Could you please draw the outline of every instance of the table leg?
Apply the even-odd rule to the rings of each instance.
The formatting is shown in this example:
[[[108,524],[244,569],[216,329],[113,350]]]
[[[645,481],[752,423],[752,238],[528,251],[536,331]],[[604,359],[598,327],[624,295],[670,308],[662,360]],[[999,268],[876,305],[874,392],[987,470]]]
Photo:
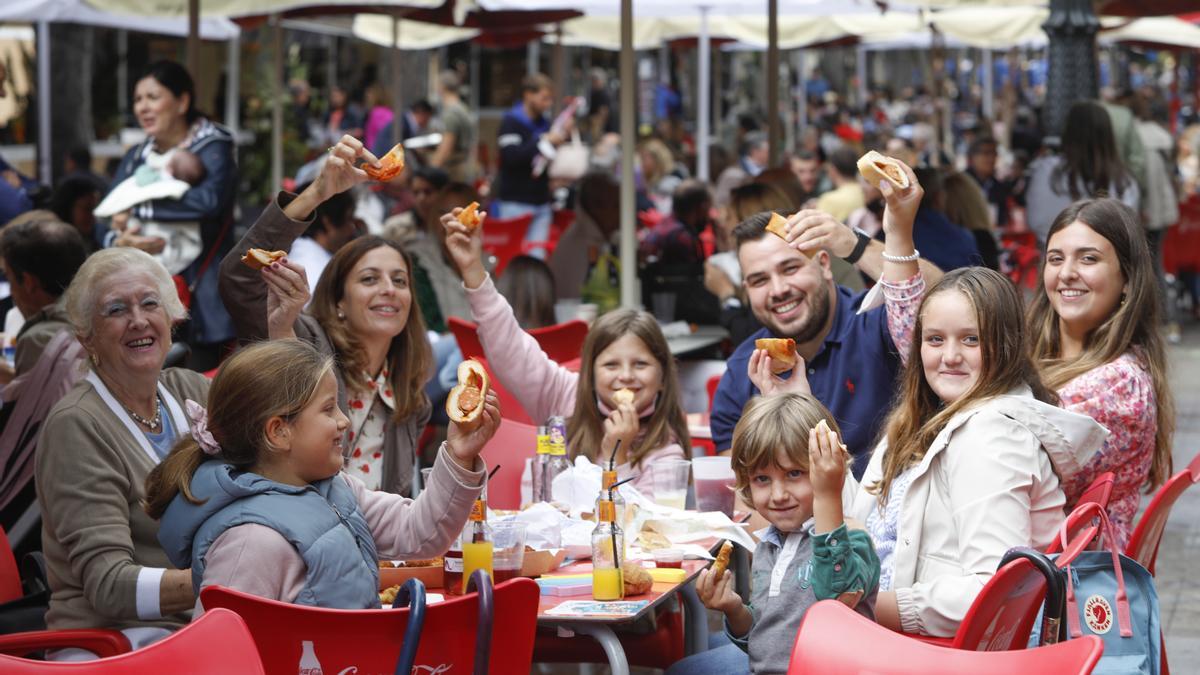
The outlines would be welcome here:
[[[679,589],[683,600],[686,639],[685,644],[685,656],[705,651],[708,647],[708,630],[707,611],[697,594],[693,579]]]
[[[577,633],[588,635],[597,641],[605,652],[610,664],[612,675],[629,675],[629,667],[626,655],[623,647],[613,630],[605,624],[589,623],[577,623],[566,626]]]

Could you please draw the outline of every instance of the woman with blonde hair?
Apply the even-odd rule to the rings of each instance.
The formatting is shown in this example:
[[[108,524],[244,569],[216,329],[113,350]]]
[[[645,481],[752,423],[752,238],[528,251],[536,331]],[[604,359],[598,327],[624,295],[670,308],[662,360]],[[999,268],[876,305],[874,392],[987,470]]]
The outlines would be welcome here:
[[[957,171],[947,174],[943,179],[944,206],[942,210],[950,221],[968,230],[974,237],[984,266],[994,270],[999,270],[999,252],[986,197],[976,181],[964,172]]]
[[[1064,408],[1091,416],[1111,432],[1101,449],[1080,472],[1062,481],[1069,505],[1074,503],[1097,475],[1112,470],[1116,478],[1107,508],[1123,547],[1130,534],[1140,501],[1139,489],[1151,490],[1163,483],[1172,473],[1171,438],[1174,429],[1175,409],[1167,374],[1168,365],[1161,324],[1158,288],[1147,240],[1134,212],[1116,199],[1080,200],[1061,212],[1051,225],[1043,255],[1043,292],[1036,296],[1028,315],[1033,357],[1045,384],[1057,391]]]
[[[638,145],[638,155],[641,165],[643,190],[654,206],[661,214],[670,214],[672,210],[672,196],[682,179],[676,170],[676,162],[670,150],[664,142],[655,138],[648,138]]]
[[[258,272],[239,260],[248,249],[289,250],[293,241],[311,224],[313,209],[324,200],[368,179],[356,161],[377,162],[358,140],[346,135],[334,148],[316,180],[299,195],[280,193],[221,264],[221,294],[237,325],[239,338],[246,341],[298,337],[314,345],[322,353],[336,358],[339,407],[347,412],[351,421],[344,440],[348,472],[371,489],[411,495],[420,435],[430,415],[431,405],[423,387],[433,374],[433,358],[420,311],[414,305],[412,260],[398,243],[372,236],[358,238],[339,249],[323,271],[306,312],[310,295],[303,267],[284,258]]]

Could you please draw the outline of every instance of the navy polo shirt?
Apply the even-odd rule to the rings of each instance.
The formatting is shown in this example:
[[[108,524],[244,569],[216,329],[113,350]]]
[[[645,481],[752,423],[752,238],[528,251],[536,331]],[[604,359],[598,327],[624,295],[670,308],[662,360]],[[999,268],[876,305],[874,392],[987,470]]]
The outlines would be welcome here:
[[[808,381],[812,392],[833,414],[841,429],[844,442],[854,457],[853,475],[860,480],[889,409],[902,364],[887,327],[886,309],[882,306],[858,315],[857,311],[867,292],[854,294],[848,289],[838,286],[834,319],[829,332],[816,356],[806,364]],[[760,393],[747,376],[747,366],[757,338],[776,337],[766,327],[746,339],[734,352],[716,391],[711,413],[712,438],[718,451],[728,450],[731,445],[733,430],[750,398]]]

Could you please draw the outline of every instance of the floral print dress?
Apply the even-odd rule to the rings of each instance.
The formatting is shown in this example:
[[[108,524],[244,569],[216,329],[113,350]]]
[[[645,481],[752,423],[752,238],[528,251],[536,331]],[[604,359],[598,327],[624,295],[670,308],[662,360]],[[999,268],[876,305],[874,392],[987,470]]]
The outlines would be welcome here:
[[[1156,450],[1157,408],[1153,380],[1142,356],[1135,347],[1109,363],[1082,374],[1069,382],[1058,391],[1062,407],[1073,412],[1089,415],[1110,432],[1102,447],[1089,461],[1082,472],[1064,478],[1062,485],[1067,498],[1067,507],[1072,507],[1095,478],[1102,473],[1112,471],[1116,477],[1107,510],[1120,540],[1117,544],[1123,549],[1128,541],[1140,500],[1140,490],[1147,480]]]
[[[367,382],[367,389],[363,391],[350,389],[348,401],[348,416],[350,421],[348,437],[349,454],[346,460],[345,471],[362,481],[369,490],[379,490],[382,482],[384,427],[389,417],[394,414],[395,403],[389,375],[389,369],[386,364],[377,377]]]

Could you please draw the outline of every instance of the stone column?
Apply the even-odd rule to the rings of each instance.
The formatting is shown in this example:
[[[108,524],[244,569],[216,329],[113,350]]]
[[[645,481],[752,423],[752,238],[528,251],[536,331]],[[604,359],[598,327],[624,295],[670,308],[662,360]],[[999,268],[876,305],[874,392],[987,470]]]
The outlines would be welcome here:
[[[1078,100],[1098,98],[1095,38],[1100,23],[1094,13],[1091,0],[1050,0],[1050,18],[1041,26],[1049,37],[1047,94],[1043,112],[1044,129],[1048,137],[1058,137],[1070,106]]]

